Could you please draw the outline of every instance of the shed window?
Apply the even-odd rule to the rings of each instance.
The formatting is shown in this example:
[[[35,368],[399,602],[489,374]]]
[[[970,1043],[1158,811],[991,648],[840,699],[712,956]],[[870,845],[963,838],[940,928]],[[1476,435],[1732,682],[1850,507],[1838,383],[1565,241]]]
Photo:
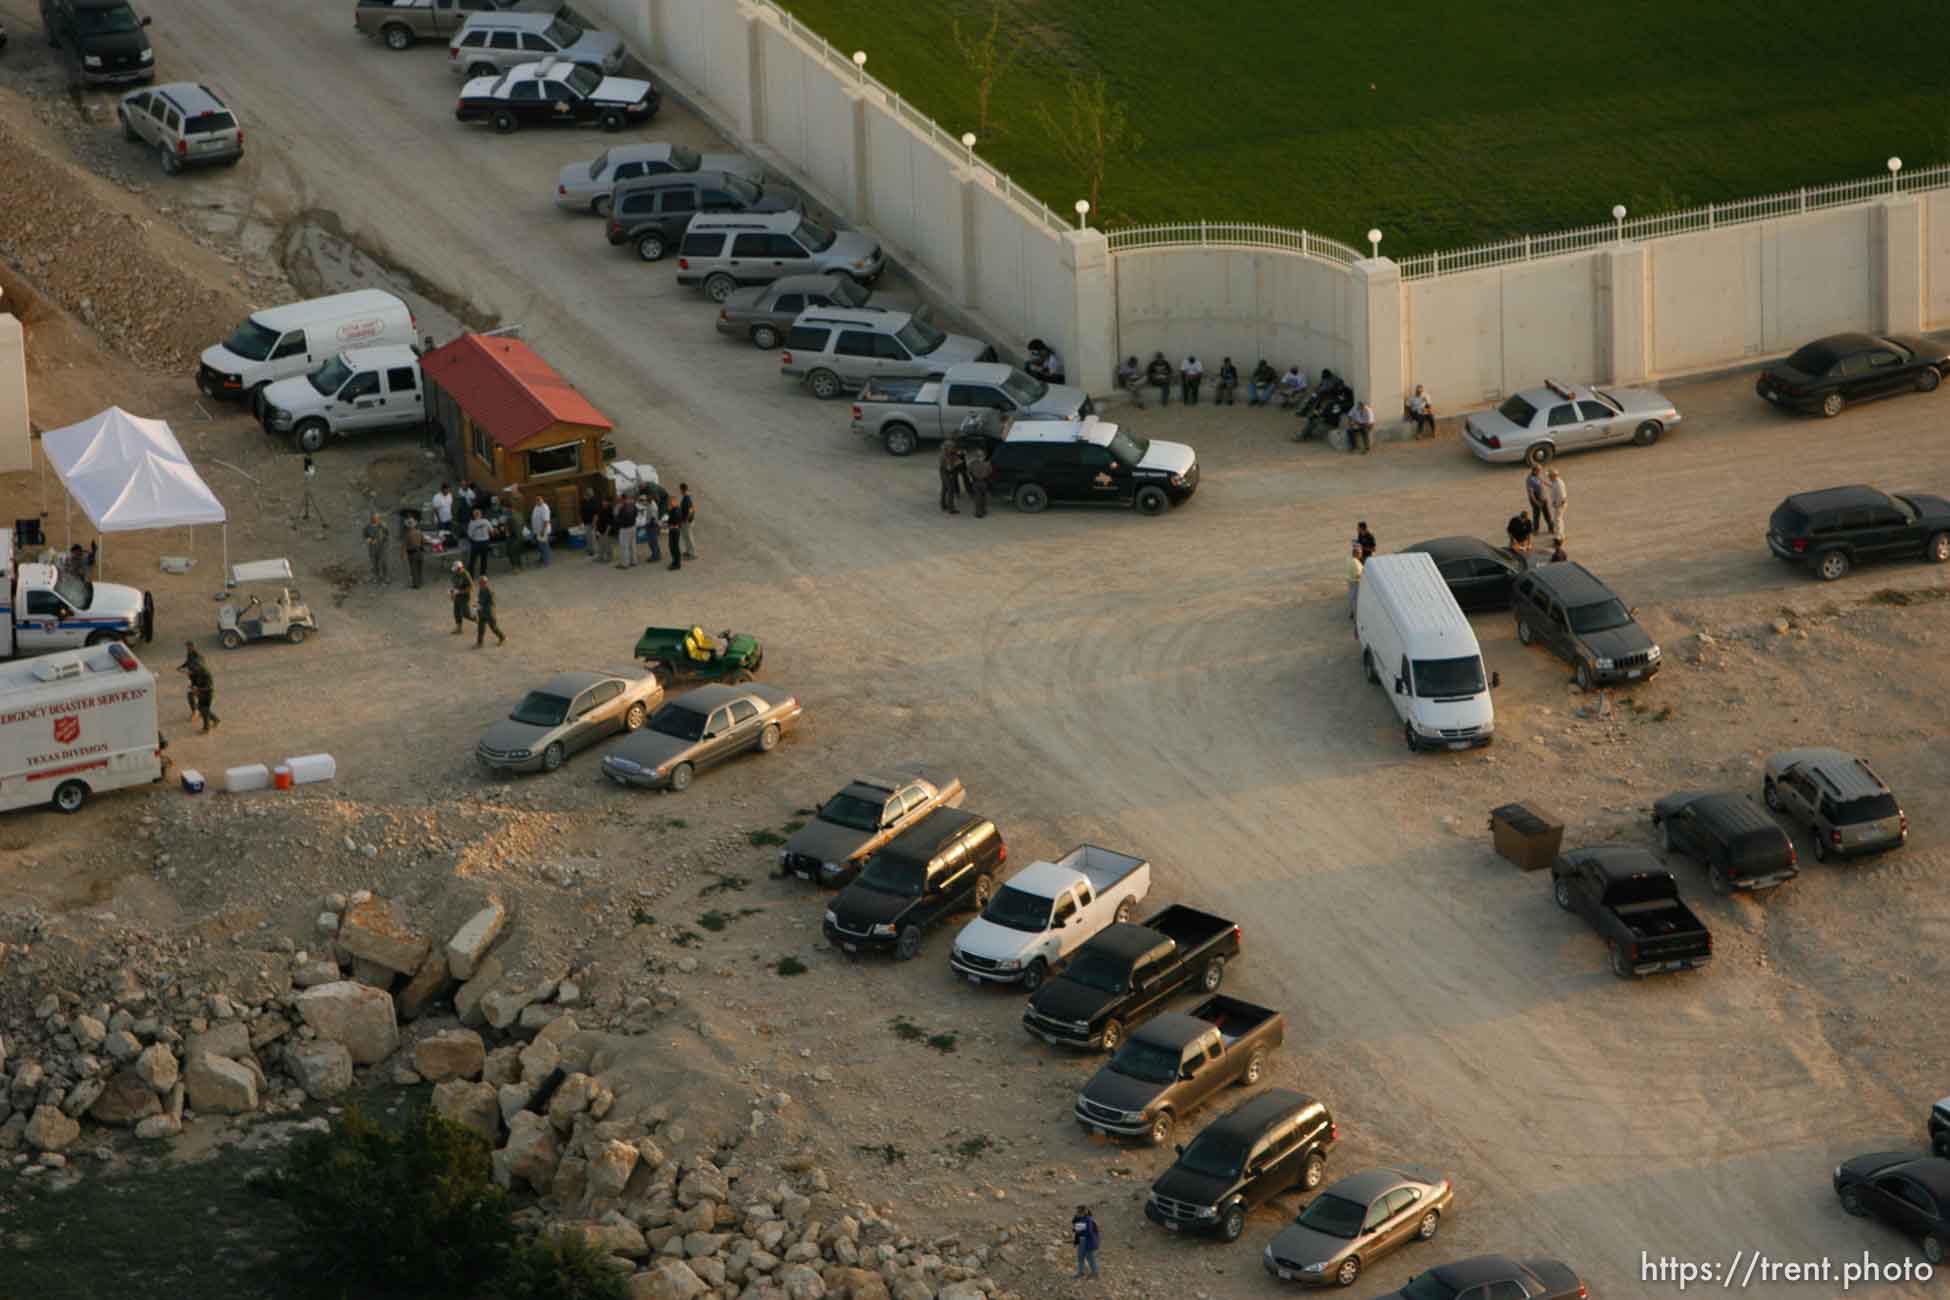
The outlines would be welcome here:
[[[470,421],[473,456],[492,474],[495,465],[494,452],[494,442],[486,429],[477,422]]]
[[[562,473],[571,473],[580,469],[581,442],[571,442],[529,452],[527,456],[529,478]]]

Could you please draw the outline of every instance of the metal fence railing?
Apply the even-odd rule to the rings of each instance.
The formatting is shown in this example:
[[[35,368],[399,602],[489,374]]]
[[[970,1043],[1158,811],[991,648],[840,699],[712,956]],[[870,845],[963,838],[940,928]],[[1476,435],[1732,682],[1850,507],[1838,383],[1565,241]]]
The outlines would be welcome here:
[[[798,20],[791,12],[772,0],[757,0],[758,6],[774,14],[783,29],[815,50],[829,71],[846,83],[874,90],[883,96],[897,118],[929,138],[936,146],[986,172],[994,188],[1035,215],[1047,229],[1058,233],[1072,228],[1071,223],[1060,216],[1041,199],[1022,187],[1006,174],[982,161],[974,152],[963,145],[959,136],[950,133],[887,85],[854,64],[849,54],[843,53],[825,37]]]
[[[1466,248],[1414,255],[1398,260],[1404,280],[1423,279],[1583,251],[1617,242],[1637,242],[1876,201],[1896,193],[1919,193],[1950,188],[1950,163],[1882,177],[1852,180],[1763,196],[1536,235],[1527,235]],[[1292,252],[1346,265],[1366,255],[1359,250],[1310,231],[1247,223],[1202,221],[1120,228],[1107,231],[1112,252],[1179,246],[1247,247]]]

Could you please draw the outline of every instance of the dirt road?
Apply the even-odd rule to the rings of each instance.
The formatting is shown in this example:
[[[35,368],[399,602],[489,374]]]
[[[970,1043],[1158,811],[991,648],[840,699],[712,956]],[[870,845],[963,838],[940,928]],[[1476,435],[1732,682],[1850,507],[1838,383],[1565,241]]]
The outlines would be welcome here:
[[[621,446],[700,488],[699,563],[623,575],[572,556],[502,587],[508,650],[465,651],[443,632],[440,594],[354,591],[301,656],[270,649],[224,660],[227,727],[189,756],[265,751],[293,732],[342,757],[346,796],[381,801],[473,782],[467,751],[498,704],[546,670],[623,660],[641,623],[696,622],[764,631],[768,677],[805,693],[813,722],[781,755],[704,777],[685,814],[764,822],[882,761],[921,756],[956,768],[1026,861],[1086,838],[1143,852],[1156,864],[1160,893],[1244,920],[1247,952],[1232,991],[1285,1008],[1293,1023],[1283,1077],[1325,1098],[1362,1158],[1427,1163],[1458,1179],[1461,1207],[1438,1245],[1381,1263],[1364,1291],[1453,1255],[1492,1250],[1563,1257],[1603,1296],[1671,1294],[1640,1274],[1641,1253],[1717,1262],[1740,1250],[1802,1260],[1902,1259],[1914,1245],[1841,1214],[1827,1180],[1838,1157],[1918,1140],[1927,1103],[1949,1089],[1934,1011],[1950,914],[1940,887],[1950,756],[1940,719],[1950,605],[1863,605],[1879,587],[1942,588],[1942,571],[1903,565],[1822,587],[1770,560],[1761,539],[1768,511],[1789,491],[1841,482],[1950,487],[1942,397],[1903,399],[1822,422],[1772,414],[1742,376],[1673,387],[1687,420],[1658,446],[1566,458],[1575,523],[1570,550],[1614,584],[1669,648],[1705,629],[1723,646],[1694,665],[1680,656],[1613,722],[1577,718],[1561,666],[1516,645],[1505,617],[1477,620],[1491,667],[1502,671],[1496,747],[1467,757],[1406,755],[1385,700],[1364,686],[1344,614],[1343,549],[1358,517],[1390,548],[1455,532],[1494,537],[1521,500],[1521,471],[1477,465],[1451,437],[1350,458],[1289,442],[1289,418],[1246,408],[1130,412],[1133,428],[1195,445],[1205,473],[1197,498],[1163,519],[1081,512],[944,519],[933,505],[931,464],[897,461],[848,437],[845,404],[820,404],[779,378],[767,356],[715,336],[706,303],[551,204],[556,168],[610,142],[594,132],[493,134],[452,121],[456,83],[438,46],[394,55],[353,35],[342,4],[264,9],[179,0],[153,29],[168,73],[213,77],[246,114],[254,154],[234,178],[274,220],[327,211],[351,239],[522,332],[618,420]],[[1574,838],[1650,840],[1642,813],[1656,795],[1688,784],[1756,787],[1760,756],[1791,743],[1834,743],[1868,752],[1906,803],[1913,843],[1887,862],[1816,867],[1768,903],[1708,898],[1695,869],[1674,865],[1719,938],[1717,962],[1703,975],[1625,984],[1604,973],[1596,939],[1550,905],[1545,883],[1489,856],[1481,829],[1490,806],[1531,798],[1570,821]],[[1160,1158],[1140,1154],[1138,1184],[1105,1217],[1129,1269],[1189,1269],[1212,1295],[1265,1294],[1257,1253],[1278,1219],[1262,1211],[1237,1247],[1201,1251],[1143,1226],[1137,1197]],[[1011,1037],[1017,1002],[867,968],[830,995],[842,1009],[914,1005],[931,1023],[980,1022],[1001,1041],[956,1068],[1005,1075],[1033,1050]],[[1052,1085],[1043,1113],[993,1119],[1043,1136],[1045,1159],[1098,1165]],[[296,558],[312,573],[358,562],[351,520]],[[543,796],[580,805],[613,800],[586,759]],[[326,472],[382,454],[417,464],[401,446],[332,449]],[[646,136],[712,142],[675,107]],[[1839,1294],[1839,1288],[1753,1281],[1748,1295]],[[275,519],[254,540],[280,550],[295,543]],[[1069,1088],[1086,1070],[1051,1059]],[[943,937],[922,962],[945,967]]]

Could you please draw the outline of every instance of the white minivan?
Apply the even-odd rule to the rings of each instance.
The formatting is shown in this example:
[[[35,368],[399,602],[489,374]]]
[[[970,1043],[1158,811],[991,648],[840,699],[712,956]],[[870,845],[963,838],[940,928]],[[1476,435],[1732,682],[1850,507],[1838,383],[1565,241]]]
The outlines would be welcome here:
[[[1365,676],[1388,692],[1411,749],[1463,749],[1490,744],[1493,738],[1494,717],[1490,694],[1493,679],[1486,673],[1480,649],[1470,625],[1429,555],[1420,552],[1375,556],[1366,563],[1358,591],[1356,625]]]
[[[389,344],[414,345],[417,323],[405,303],[394,294],[381,290],[366,289],[260,310],[247,317],[224,342],[206,349],[200,357],[196,386],[209,398],[254,398],[260,388],[273,381],[304,374],[348,348]]]

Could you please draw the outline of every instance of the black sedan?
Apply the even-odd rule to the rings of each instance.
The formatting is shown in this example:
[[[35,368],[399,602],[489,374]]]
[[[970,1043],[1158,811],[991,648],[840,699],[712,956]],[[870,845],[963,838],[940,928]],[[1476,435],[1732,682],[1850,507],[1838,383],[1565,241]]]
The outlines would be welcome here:
[[[1950,1242],[1950,1159],[1902,1151],[1863,1154],[1836,1166],[1833,1181],[1843,1209],[1853,1216],[1877,1218],[1918,1240],[1925,1258],[1934,1266],[1944,1263],[1946,1242]]]
[[[1430,540],[1405,548],[1409,553],[1428,553],[1435,561],[1438,571],[1461,608],[1467,611],[1510,609],[1513,582],[1523,570],[1522,561],[1510,549],[1494,546],[1473,537],[1453,536]]]
[[[1757,382],[1757,394],[1780,407],[1834,417],[1850,404],[1910,391],[1933,392],[1950,372],[1950,346],[1907,335],[1875,336],[1851,333],[1831,336],[1805,345],[1785,361],[1766,368]]]
[[[1588,1294],[1585,1285],[1566,1264],[1547,1258],[1530,1258],[1519,1261],[1498,1255],[1485,1255],[1450,1263],[1418,1274],[1400,1289],[1383,1300],[1490,1300],[1494,1298],[1523,1296],[1528,1300],[1582,1300]]]
[[[522,125],[595,124],[612,133],[652,115],[660,105],[660,93],[646,80],[606,76],[590,67],[555,58],[517,65],[500,77],[481,77],[466,82],[457,105],[456,116],[461,122],[489,121],[498,133],[510,133]]]

